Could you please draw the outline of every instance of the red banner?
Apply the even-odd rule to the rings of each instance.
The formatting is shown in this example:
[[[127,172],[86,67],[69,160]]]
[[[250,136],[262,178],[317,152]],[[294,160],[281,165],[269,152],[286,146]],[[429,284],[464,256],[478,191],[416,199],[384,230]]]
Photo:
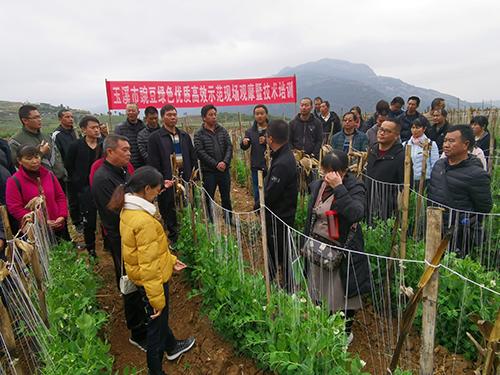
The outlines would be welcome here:
[[[296,78],[292,77],[282,77],[232,80],[208,81],[106,81],[106,87],[109,110],[118,110],[126,108],[127,103],[136,103],[141,108],[152,106],[159,108],[169,103],[177,107],[200,107],[207,104],[212,104],[216,106],[232,106],[262,104],[279,104],[296,102]]]

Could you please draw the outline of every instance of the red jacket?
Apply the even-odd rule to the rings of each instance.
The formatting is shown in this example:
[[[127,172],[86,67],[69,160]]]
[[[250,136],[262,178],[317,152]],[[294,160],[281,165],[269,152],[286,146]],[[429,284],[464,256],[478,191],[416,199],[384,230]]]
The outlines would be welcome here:
[[[24,207],[31,199],[39,195],[39,188],[38,181],[28,176],[22,167],[13,175],[18,179],[21,190],[18,187],[13,177],[8,178],[6,186],[6,204],[9,212],[19,223],[25,214],[31,212]],[[55,175],[44,167],[40,166],[40,183],[45,197],[48,215],[49,220],[55,220],[59,217],[67,218],[68,213],[66,197]]]
[[[89,177],[89,182],[90,186],[92,186],[93,178],[96,171],[103,165],[105,158],[106,157],[102,157],[94,162],[91,167],[91,169]],[[129,162],[127,166],[127,170],[129,174],[129,175],[133,175],[135,170],[134,169],[133,165]]]

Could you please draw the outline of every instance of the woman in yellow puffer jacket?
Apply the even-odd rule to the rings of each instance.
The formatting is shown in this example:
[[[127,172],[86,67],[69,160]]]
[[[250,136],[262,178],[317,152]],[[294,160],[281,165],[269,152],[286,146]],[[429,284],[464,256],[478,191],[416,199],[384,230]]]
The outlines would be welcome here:
[[[120,220],[120,231],[122,246],[122,255],[125,268],[128,277],[139,289],[144,299],[149,319],[147,326],[147,359],[149,374],[153,375],[164,374],[162,367],[163,353],[166,352],[168,360],[173,360],[177,358],[183,353],[191,349],[195,341],[193,337],[183,340],[177,340],[168,326],[168,282],[172,275],[173,271],[180,271],[187,266],[170,253],[167,238],[161,224],[154,216],[156,212],[156,207],[153,203],[164,186],[164,181],[162,176],[155,168],[147,166],[139,168],[126,184],[117,187],[108,205],[109,209],[117,211],[121,209]]]

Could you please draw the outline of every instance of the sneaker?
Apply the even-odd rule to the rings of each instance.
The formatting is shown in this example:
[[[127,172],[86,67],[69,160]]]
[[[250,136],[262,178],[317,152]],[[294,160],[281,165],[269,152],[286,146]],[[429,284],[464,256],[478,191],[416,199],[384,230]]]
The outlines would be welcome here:
[[[131,337],[130,339],[129,337],[129,343],[130,343],[135,346],[139,349],[143,351],[143,352],[147,352],[147,341],[146,339],[140,340],[136,340]]]
[[[191,337],[185,340],[177,340],[175,348],[171,351],[170,352],[166,352],[168,360],[172,361],[178,358],[179,356],[188,351],[192,348],[195,342],[195,337]]]

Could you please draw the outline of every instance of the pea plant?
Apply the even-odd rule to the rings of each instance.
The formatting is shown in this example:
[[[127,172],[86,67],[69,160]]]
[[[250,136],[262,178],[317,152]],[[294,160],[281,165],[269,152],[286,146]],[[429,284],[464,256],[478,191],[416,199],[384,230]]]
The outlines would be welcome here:
[[[113,358],[109,353],[110,346],[101,337],[100,331],[108,319],[107,314],[99,309],[96,294],[99,287],[99,281],[91,266],[87,264],[83,257],[78,256],[75,248],[69,243],[63,243],[53,248],[50,253],[50,271],[51,277],[47,291],[47,305],[49,316],[48,345],[47,358],[44,358],[45,366],[41,371],[42,374],[58,375],[77,374],[91,374],[112,373]]]
[[[332,314],[313,304],[303,295],[289,295],[280,290],[272,288],[271,301],[267,304],[264,278],[260,275],[241,271],[237,255],[239,250],[232,236],[224,236],[218,239],[216,235],[209,239],[204,225],[198,219],[196,228],[198,243],[194,244],[193,233],[188,214],[184,214],[177,248],[181,256],[190,266],[190,277],[197,289],[193,293],[203,295],[204,309],[218,331],[235,345],[237,350],[256,359],[261,366],[283,374],[365,374],[362,361],[348,353],[346,349],[345,321],[341,313]]]

